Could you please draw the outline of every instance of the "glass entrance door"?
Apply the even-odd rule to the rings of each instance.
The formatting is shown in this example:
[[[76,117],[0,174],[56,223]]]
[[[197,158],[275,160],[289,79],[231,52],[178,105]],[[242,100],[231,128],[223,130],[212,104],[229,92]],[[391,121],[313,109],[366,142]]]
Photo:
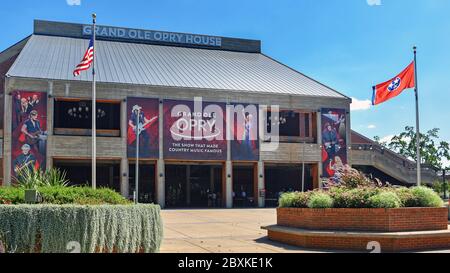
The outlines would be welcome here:
[[[222,207],[222,165],[206,165],[202,164],[182,165],[167,164],[166,167],[166,207],[192,207],[203,208]]]

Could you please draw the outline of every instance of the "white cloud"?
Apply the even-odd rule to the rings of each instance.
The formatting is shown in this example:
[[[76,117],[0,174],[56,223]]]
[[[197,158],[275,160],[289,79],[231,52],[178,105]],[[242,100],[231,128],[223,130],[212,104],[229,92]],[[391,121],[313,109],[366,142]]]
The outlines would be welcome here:
[[[381,6],[381,0],[367,0],[367,4],[371,6]]]
[[[81,0],[66,0],[66,3],[70,6],[80,6],[81,4]]]
[[[390,143],[392,139],[395,135],[388,135],[380,139],[380,142],[383,143]]]
[[[376,125],[372,124],[371,124],[366,127],[369,129],[375,129],[376,127]]]
[[[450,167],[450,161],[444,158],[442,161],[443,162],[443,166],[446,167]]]
[[[369,100],[359,100],[353,97],[352,96],[351,111],[354,111],[367,110],[371,108],[372,102]]]

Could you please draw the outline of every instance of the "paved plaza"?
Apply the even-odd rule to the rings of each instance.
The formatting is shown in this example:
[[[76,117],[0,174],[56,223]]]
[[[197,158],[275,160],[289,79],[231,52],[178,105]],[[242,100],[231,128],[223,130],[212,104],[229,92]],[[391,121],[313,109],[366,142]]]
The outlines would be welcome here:
[[[310,250],[306,251],[299,248],[271,241],[267,239],[267,232],[261,229],[260,226],[272,225],[276,223],[276,209],[228,209],[206,210],[163,210],[162,215],[164,223],[164,240],[160,252],[179,253],[281,253],[292,252],[296,253],[315,252]]]
[[[183,209],[181,210],[162,210],[162,216],[164,223],[164,239],[161,248],[161,253],[317,253],[336,252],[338,251],[308,250],[268,240],[266,231],[259,227],[276,224],[276,209],[217,209],[213,210],[209,209]],[[441,250],[432,252],[450,253],[450,250]]]

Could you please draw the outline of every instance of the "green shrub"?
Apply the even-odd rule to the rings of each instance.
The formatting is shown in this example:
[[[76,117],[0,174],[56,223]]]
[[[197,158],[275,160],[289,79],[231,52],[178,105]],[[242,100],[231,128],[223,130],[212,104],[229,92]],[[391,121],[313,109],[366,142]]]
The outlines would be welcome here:
[[[403,207],[418,207],[419,205],[419,203],[417,197],[412,193],[411,189],[401,187],[403,188],[397,188],[392,190],[397,194],[397,195],[400,199],[402,208]]]
[[[24,189],[20,188],[10,187],[0,187],[0,204],[20,204],[25,203],[25,194]]]
[[[14,181],[17,187],[25,189],[37,189],[38,187],[43,185],[43,183],[45,175],[43,171],[39,169],[35,170],[28,167],[26,167],[18,171],[18,176],[14,177],[13,178],[13,182]]]
[[[334,203],[334,207],[339,208],[369,208],[371,207],[369,199],[373,196],[378,194],[381,190],[380,188],[364,187],[359,188],[351,189],[332,189],[329,194],[333,197]]]
[[[122,205],[131,204],[131,202],[113,190],[105,188],[98,189],[94,189],[90,187],[74,187],[52,186],[37,187],[37,189],[42,198],[43,203],[50,204],[69,204],[92,205],[110,204],[113,205]],[[25,197],[24,188],[8,187],[0,187],[0,204],[24,204],[25,202],[24,195]]]
[[[293,206],[299,208],[308,208],[308,202],[312,192],[296,192],[295,195],[293,202]]]
[[[279,207],[283,207],[285,208],[292,207],[296,207],[292,204],[294,204],[295,194],[294,192],[286,192],[288,193],[283,193],[280,195],[279,202]]]
[[[443,201],[437,193],[431,189],[426,187],[414,187],[410,190],[417,202],[416,206],[421,207],[441,207],[444,205]]]
[[[311,208],[332,208],[333,206],[333,199],[327,194],[323,192],[315,192],[311,194],[311,195],[308,202],[308,207]]]
[[[308,206],[307,204],[309,199],[310,193],[308,192],[290,192],[288,193],[284,193],[280,196],[279,203],[279,207],[288,207],[303,208],[307,208]]]
[[[53,187],[47,186],[38,188],[38,190],[42,197],[43,203],[56,204],[69,204],[92,205],[103,204],[122,205],[131,204],[131,202],[126,199],[116,192],[110,189],[105,188],[95,189],[86,186],[82,187]]]
[[[61,170],[57,168],[49,168],[44,174],[43,181],[44,179],[43,184],[47,186],[58,186],[65,187],[69,185],[69,181],[66,177],[66,172]]]
[[[6,245],[20,253],[40,252],[45,253],[68,253],[67,245],[70,241],[80,243],[82,253],[105,252],[113,252],[125,253],[142,251],[147,253],[152,252],[158,252],[162,240],[163,230],[160,214],[160,209],[158,205],[147,205],[113,206],[109,205],[93,206],[69,205],[0,205],[0,232]]]
[[[341,186],[344,187],[348,188],[369,187],[373,187],[377,184],[376,183],[368,178],[365,174],[355,169],[348,167],[346,167],[342,173],[340,178],[339,181]]]
[[[369,202],[372,208],[397,208],[401,207],[401,201],[400,199],[395,192],[389,191],[384,191],[386,192],[381,192],[369,198]]]

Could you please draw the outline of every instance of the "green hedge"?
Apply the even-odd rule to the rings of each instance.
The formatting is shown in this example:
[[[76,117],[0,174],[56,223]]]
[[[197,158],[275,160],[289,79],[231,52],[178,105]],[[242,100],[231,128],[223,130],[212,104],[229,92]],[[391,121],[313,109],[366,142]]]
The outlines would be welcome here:
[[[332,208],[333,206],[333,199],[328,195],[322,192],[314,192],[310,197],[308,203],[307,203],[309,208]]]
[[[376,208],[397,208],[401,207],[401,200],[395,192],[391,192],[387,191],[388,192],[382,192],[369,198],[369,201],[371,205],[371,207]]]
[[[156,205],[99,205],[93,206],[71,205],[0,205],[0,232],[9,250],[21,253],[39,252],[44,253],[68,253],[67,244],[73,241],[80,243],[82,253],[107,252],[116,252],[120,253],[139,252],[151,253],[159,251],[163,233],[162,221],[160,215],[160,207]]]
[[[132,203],[116,192],[106,188],[94,189],[90,187],[74,187],[52,186],[45,186],[37,189],[41,195],[44,203],[51,204],[71,204],[90,205],[111,204],[118,205],[116,204],[123,205]],[[9,187],[0,187],[0,204],[21,204],[25,203],[24,196],[25,196],[23,188]]]
[[[443,202],[439,195],[431,189],[424,187],[403,188],[383,187],[359,187],[355,188],[339,187],[333,187],[326,191],[323,190],[303,193],[301,192],[291,192],[282,194],[279,200],[279,207],[288,207],[303,208],[310,207],[318,208],[322,207],[325,208],[331,206],[335,208],[387,208],[410,207],[443,207]]]

